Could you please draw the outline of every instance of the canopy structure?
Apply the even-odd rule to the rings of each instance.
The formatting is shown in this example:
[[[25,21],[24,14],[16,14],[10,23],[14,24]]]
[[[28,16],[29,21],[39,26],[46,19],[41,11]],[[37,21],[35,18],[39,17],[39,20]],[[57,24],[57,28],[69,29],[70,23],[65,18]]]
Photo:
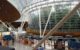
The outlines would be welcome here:
[[[42,36],[48,32],[45,31],[49,30],[49,32],[52,28],[53,27],[61,20],[64,16],[65,15],[70,11],[78,4],[79,0],[72,0],[74,1],[70,0],[35,0],[37,1],[33,0],[27,0],[21,1],[23,0],[19,0],[15,1],[17,0],[11,1],[13,0],[7,0],[10,1],[12,4],[13,2],[13,4],[19,11],[20,12],[21,12],[23,16],[22,15],[19,22],[17,22],[10,23],[16,28],[18,28],[19,27],[21,23],[20,22],[27,21],[28,21],[29,26],[28,26],[31,30],[32,28],[32,31],[27,29],[26,31],[29,33],[38,34],[39,35],[40,34]],[[58,33],[63,33],[67,32],[68,33],[75,32],[79,32],[80,30],[80,21],[79,23],[80,19],[79,21],[80,17],[79,14],[79,10],[78,8],[73,16],[74,16],[74,17],[70,19],[66,22],[63,24],[65,25],[60,28],[58,29],[60,30],[58,30],[56,35],[58,35]]]
[[[20,27],[21,26],[21,22],[12,22],[11,25],[16,28]],[[25,28],[28,27],[28,22],[25,22],[24,27],[23,25],[23,29],[27,29]]]
[[[7,0],[0,0],[0,20],[2,20],[4,22],[11,22],[15,21],[20,18],[20,14],[14,6],[10,4]]]
[[[5,0],[1,0],[3,1],[0,1],[0,20],[3,22],[1,22],[5,27],[9,29],[9,31],[13,31],[21,34],[19,35],[22,35],[24,33],[30,34],[30,36],[33,35],[40,35],[38,36],[42,38],[43,36],[43,39],[40,39],[39,43],[36,44],[33,49],[34,50],[40,46],[44,41],[48,39],[49,36],[54,36],[52,37],[59,36],[64,37],[62,36],[68,37],[67,35],[71,36],[72,37],[80,37],[80,1],[78,0],[7,0],[9,1]],[[10,2],[14,5],[12,5],[8,2]],[[25,45],[27,43],[26,41]],[[20,16],[21,13],[21,18]],[[17,10],[18,8],[18,12]],[[24,31],[25,30],[27,31]]]

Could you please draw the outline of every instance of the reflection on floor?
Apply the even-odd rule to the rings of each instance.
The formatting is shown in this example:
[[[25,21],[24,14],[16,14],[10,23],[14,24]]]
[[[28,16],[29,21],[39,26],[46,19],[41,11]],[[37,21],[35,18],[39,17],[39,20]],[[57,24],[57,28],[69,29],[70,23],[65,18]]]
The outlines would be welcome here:
[[[28,46],[26,46],[17,42],[15,42],[14,46],[15,50],[32,50],[32,48]]]
[[[28,46],[26,46],[17,42],[15,42],[14,46],[11,46],[15,48],[15,50],[32,50],[32,48]],[[47,48],[46,50],[48,50]]]

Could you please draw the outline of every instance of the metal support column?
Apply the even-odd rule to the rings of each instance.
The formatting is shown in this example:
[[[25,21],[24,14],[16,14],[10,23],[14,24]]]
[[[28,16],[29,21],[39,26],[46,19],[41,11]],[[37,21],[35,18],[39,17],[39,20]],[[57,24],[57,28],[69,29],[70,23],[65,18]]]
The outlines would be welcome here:
[[[75,14],[76,10],[80,7],[80,2],[78,5],[77,4],[75,8],[72,9],[74,10],[72,10],[61,19],[52,29],[51,31],[50,29],[50,32],[38,43],[33,49],[33,50],[37,50],[35,49],[38,48],[47,38],[58,30],[58,28],[60,28],[64,23],[65,22]],[[52,34],[52,32],[53,32],[53,33]]]

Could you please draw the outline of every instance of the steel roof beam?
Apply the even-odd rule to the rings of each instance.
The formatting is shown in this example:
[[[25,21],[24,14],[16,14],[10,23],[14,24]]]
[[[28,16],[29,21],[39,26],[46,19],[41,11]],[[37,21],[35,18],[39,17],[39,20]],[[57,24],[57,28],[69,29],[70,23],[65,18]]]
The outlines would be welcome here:
[[[33,50],[37,50],[35,49],[38,48],[48,37],[56,32],[64,23],[65,22],[73,16],[77,10],[78,9],[80,8],[80,3],[76,5],[75,8],[74,8],[67,14],[55,25],[52,29],[52,31],[51,29],[49,33],[48,31],[48,34],[36,45],[33,49]],[[52,34],[52,32],[53,32],[53,33]]]

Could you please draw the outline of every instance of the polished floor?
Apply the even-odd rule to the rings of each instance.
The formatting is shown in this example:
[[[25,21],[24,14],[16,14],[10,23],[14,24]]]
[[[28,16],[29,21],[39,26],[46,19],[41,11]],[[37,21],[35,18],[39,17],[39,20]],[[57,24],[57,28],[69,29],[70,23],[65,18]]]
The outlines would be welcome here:
[[[30,46],[26,46],[18,42],[16,42],[15,41],[14,46],[10,46],[10,47],[14,47],[15,49],[16,50],[32,50],[32,47]],[[44,49],[47,50],[56,50],[54,49]],[[64,50],[69,50],[67,48]]]
[[[15,49],[16,50],[31,50],[33,49],[29,46],[26,46],[20,43],[16,42],[15,42],[14,46],[10,46],[10,47],[14,47]],[[50,49],[45,49],[48,50]]]
[[[14,46],[11,46],[15,48],[15,50],[31,50],[33,49],[29,46],[26,46],[20,43],[16,42],[15,42]]]

